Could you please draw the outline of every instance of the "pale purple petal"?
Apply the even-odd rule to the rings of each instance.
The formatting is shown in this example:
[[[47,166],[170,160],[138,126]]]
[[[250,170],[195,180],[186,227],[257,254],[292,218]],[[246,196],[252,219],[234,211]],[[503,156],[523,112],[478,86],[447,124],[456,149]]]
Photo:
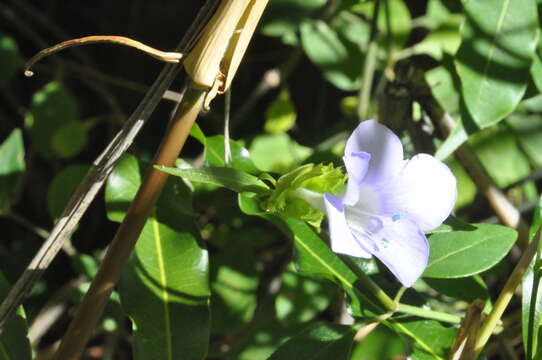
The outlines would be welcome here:
[[[456,180],[453,174],[445,164],[432,156],[425,154],[418,154],[408,161],[392,185],[381,192],[381,200],[383,211],[389,216],[405,216],[415,222],[422,231],[429,231],[439,226],[451,213],[457,198]]]
[[[361,245],[353,236],[351,231],[346,222],[344,214],[344,207],[340,198],[329,194],[324,195],[326,211],[328,218],[331,243],[331,247],[334,252],[364,258],[370,258],[371,254],[361,246]]]
[[[355,152],[348,156],[344,156],[343,158],[348,175],[348,180],[346,193],[342,196],[343,203],[349,205],[353,205],[359,201],[359,195],[360,185],[366,174],[370,163],[371,155],[365,152]]]
[[[354,216],[347,210],[346,215],[348,223],[355,237],[366,245],[369,251],[388,267],[388,268],[398,279],[404,286],[409,287],[420,277],[427,265],[429,254],[429,249],[426,237],[419,229],[415,223],[406,218],[395,220],[385,217],[363,216]],[[373,223],[373,226],[366,226],[369,221]],[[379,225],[375,222],[374,219],[379,219]]]
[[[383,185],[395,178],[402,166],[403,156],[403,150],[402,145],[399,139],[391,130],[374,120],[368,120],[363,122],[359,125],[348,139],[345,150],[345,156],[349,156],[353,153],[365,152],[371,154],[371,159],[368,171],[364,179],[365,182],[375,185]]]

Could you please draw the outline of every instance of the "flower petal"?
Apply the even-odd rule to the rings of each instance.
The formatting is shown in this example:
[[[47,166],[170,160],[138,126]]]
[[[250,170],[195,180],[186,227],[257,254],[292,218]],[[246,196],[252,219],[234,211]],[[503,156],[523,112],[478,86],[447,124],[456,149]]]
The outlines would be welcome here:
[[[347,209],[346,214],[347,222],[357,240],[365,244],[376,257],[387,266],[389,270],[393,273],[404,286],[409,287],[420,277],[427,265],[429,254],[429,248],[427,240],[425,236],[414,222],[407,218],[399,219],[395,221],[387,217],[365,216],[360,216],[356,213],[354,218]]]
[[[331,247],[334,252],[364,258],[370,258],[371,254],[354,238],[351,231],[346,222],[344,214],[344,207],[340,198],[326,193],[324,196],[326,210],[328,218],[331,243]]]
[[[359,194],[362,181],[367,173],[371,157],[370,153],[362,152],[354,152],[349,156],[344,156],[343,159],[348,175],[348,180],[346,193],[342,196],[343,203],[349,205],[353,205],[357,203],[359,199]]]
[[[405,216],[415,222],[422,231],[429,231],[439,226],[450,215],[457,198],[456,180],[450,169],[443,163],[432,156],[425,154],[418,154],[408,161],[391,187],[382,191],[381,196],[382,212],[392,216]]]
[[[374,120],[368,120],[363,122],[359,125],[348,139],[345,150],[345,156],[349,156],[353,153],[365,152],[371,154],[371,160],[368,171],[364,179],[365,182],[375,185],[385,184],[394,178],[399,172],[402,167],[403,155],[403,150],[402,145],[399,139],[391,130]]]

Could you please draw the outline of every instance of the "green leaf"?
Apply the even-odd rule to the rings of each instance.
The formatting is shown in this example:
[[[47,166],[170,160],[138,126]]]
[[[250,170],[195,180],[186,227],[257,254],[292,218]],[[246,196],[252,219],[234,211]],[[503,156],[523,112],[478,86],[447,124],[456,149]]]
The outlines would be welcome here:
[[[185,190],[169,191],[167,186],[158,201],[158,205],[145,225],[135,248],[135,253],[124,272],[118,289],[123,308],[133,322],[133,350],[135,359],[202,359],[207,353],[210,329],[209,302],[210,295],[208,253],[199,236],[199,232],[194,223],[193,215],[187,215],[184,211],[192,205],[179,206],[180,203],[191,202],[191,197]],[[123,159],[107,182],[106,199],[110,218],[121,220],[140,182],[139,166],[133,157],[129,156]],[[183,186],[183,182],[171,177],[172,189]]]
[[[206,138],[204,134],[201,129],[197,123],[194,123],[189,134],[191,136],[197,140],[203,145],[205,146],[206,144]]]
[[[205,183],[227,188],[236,192],[252,192],[261,194],[265,194],[269,192],[268,186],[256,177],[242,171],[233,168],[215,167],[208,167],[196,169],[189,169],[173,168],[161,166],[156,166],[156,168],[169,174],[183,178],[191,181]]]
[[[312,149],[307,147],[301,146],[287,135],[287,134],[284,133],[280,134],[256,136],[252,142],[249,149],[252,159],[257,167],[263,171],[268,172],[285,173],[294,168],[312,154]]]
[[[392,330],[384,326],[379,326],[371,332],[360,342],[359,341],[353,350],[351,360],[396,360],[406,358],[406,346],[403,340]]]
[[[276,99],[271,103],[266,112],[266,119],[264,127],[266,132],[273,134],[286,132],[294,127],[297,115],[295,108],[290,98],[290,95],[286,87],[278,95]]]
[[[255,260],[256,252],[253,241],[247,242],[245,238],[241,238],[239,232],[231,235],[236,239],[229,239],[225,247],[212,258],[212,293],[211,304],[212,334],[228,335],[237,331],[248,324],[252,318],[257,305],[257,294],[259,282],[258,272]]]
[[[54,178],[48,190],[47,198],[48,202],[48,209],[52,219],[58,219],[68,202],[73,192],[87,173],[89,166],[82,164],[77,165],[71,165],[61,170]]]
[[[55,153],[53,145],[53,138],[57,130],[66,124],[73,123],[78,121],[78,113],[75,98],[59,82],[51,82],[34,94],[29,112],[25,118],[25,125],[28,129],[30,134],[31,144],[36,151],[42,156],[46,158],[52,158]]]
[[[321,69],[326,79],[338,88],[345,91],[351,91],[360,88],[361,73],[363,61],[363,55],[358,45],[341,36],[325,22],[320,20],[307,20],[301,24],[300,29],[301,40],[303,49],[311,61]]]
[[[17,71],[21,69],[24,62],[20,55],[17,45],[13,38],[4,34],[0,34],[0,87],[4,87],[8,82],[14,74]]]
[[[484,167],[495,181],[499,187],[506,187],[528,176],[531,172],[531,168],[528,159],[519,147],[513,133],[512,133],[501,124],[487,129],[470,137],[469,141],[479,157]]]
[[[116,222],[122,221],[140,185],[142,176],[140,169],[140,165],[134,155],[126,154],[121,159],[109,177],[107,183],[105,193],[107,216],[109,220]],[[181,179],[174,178],[170,178],[162,191],[162,195],[158,202],[159,206],[167,207],[172,211],[191,216],[194,214],[192,203],[192,194]],[[161,201],[162,198],[176,198],[183,199],[183,201]]]
[[[462,97],[470,114],[477,125],[482,128],[495,124],[513,111],[520,101],[526,89],[529,72],[537,43],[537,30],[538,24],[536,2],[532,0],[496,0],[494,1],[465,1],[464,6],[467,18],[462,30],[462,43],[456,55],[456,64],[462,85]]]
[[[286,325],[307,323],[312,320],[329,306],[333,295],[335,294],[334,289],[329,282],[319,279],[301,276],[291,269],[283,272],[281,278],[281,286],[275,300],[275,307],[278,319]]]
[[[480,224],[472,224],[477,228],[473,230],[463,230],[444,233],[438,233],[429,237],[430,253],[428,266],[422,276],[433,278],[454,278],[465,277],[482,272],[489,269],[498,263],[508,252],[516,240],[517,236],[517,232],[510,228],[498,225]]]
[[[77,121],[69,122],[62,125],[54,132],[51,143],[53,149],[58,156],[64,158],[70,158],[78,154],[82,150],[84,149],[88,141],[87,135],[89,127],[84,123]]]
[[[32,360],[32,353],[30,344],[27,335],[27,331],[26,317],[23,308],[19,307],[17,311],[5,325],[4,325],[2,334],[0,336],[0,360]],[[2,273],[0,273],[0,299],[4,299],[10,289],[10,285],[4,277]]]
[[[291,39],[297,39],[295,34],[298,30],[299,24],[318,9],[325,5],[326,0],[274,0],[269,3],[262,19],[262,24],[260,28],[261,33],[268,36],[280,37],[287,43],[292,43]]]
[[[335,194],[343,187],[346,177],[342,171],[332,165],[316,165],[308,164],[297,168],[279,178],[272,193],[262,206],[267,212],[279,214],[306,221],[318,227],[323,217],[323,213],[304,200],[295,195],[297,190],[301,188],[310,190],[318,194],[330,193]]]
[[[355,333],[351,327],[343,325],[324,323],[317,323],[287,341],[268,359],[271,360],[295,360],[299,359],[324,360],[330,359],[345,360],[349,360]]]
[[[533,270],[536,263],[540,261],[540,253],[538,253],[529,266],[523,279],[522,286],[522,335],[525,353],[527,359],[532,359],[535,352],[539,347],[539,342],[540,328],[542,325],[542,287],[539,285],[542,278],[540,271]],[[532,239],[542,224],[542,198],[540,198],[534,213],[532,223],[529,234]]]
[[[311,227],[304,222],[291,218],[284,217],[279,224],[275,224],[281,231],[285,231],[286,235],[290,236],[293,242],[295,251],[295,263],[299,273],[305,276],[319,276],[330,280],[341,286],[350,297],[351,302],[350,308],[354,316],[364,316],[369,314],[365,310],[376,311],[375,302],[369,300],[365,297],[363,307],[359,300],[360,294],[354,285],[358,278],[356,274],[345,264],[337,254],[333,252],[330,248],[314,231]]]
[[[410,357],[415,360],[444,360],[448,358],[448,353],[454,341],[456,335],[457,329],[450,327],[445,327],[438,322],[433,320],[406,320],[397,321],[391,322],[391,326],[400,332],[406,335],[412,339],[414,345]]]
[[[506,118],[506,123],[515,135],[522,149],[528,156],[535,167],[540,168],[542,167],[542,153],[540,150],[540,145],[542,142],[542,118],[538,115],[531,115],[515,113]]]
[[[490,297],[488,289],[482,278],[478,275],[473,275],[475,276],[462,278],[448,279],[427,278],[423,280],[434,289],[441,294],[471,303],[477,299],[484,301],[488,301]]]
[[[14,202],[18,192],[21,182],[23,173],[25,170],[25,162],[24,158],[25,154],[21,129],[14,129],[8,137],[0,146],[0,216],[9,213],[11,206]]]
[[[230,139],[229,144],[230,144],[231,160],[229,166],[251,174],[259,174],[260,170],[255,166],[247,149],[240,144],[240,143]],[[206,138],[204,157],[206,164],[213,167],[225,167],[224,156],[224,135],[218,135]]]

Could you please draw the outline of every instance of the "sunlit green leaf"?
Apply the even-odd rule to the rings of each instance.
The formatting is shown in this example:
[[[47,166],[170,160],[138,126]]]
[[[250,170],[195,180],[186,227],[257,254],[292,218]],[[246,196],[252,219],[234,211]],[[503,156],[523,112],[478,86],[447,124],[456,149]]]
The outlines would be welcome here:
[[[453,278],[464,277],[479,273],[489,269],[500,261],[508,252],[516,240],[517,236],[516,231],[510,228],[498,225],[480,224],[473,224],[476,228],[472,230],[463,230],[444,233],[438,233],[429,237],[430,253],[429,262],[427,267],[423,274],[424,277],[445,278]]]
[[[537,43],[537,30],[538,26],[536,2],[532,0],[498,0],[494,1],[468,1],[464,2],[467,19],[462,29],[462,43],[456,55],[456,64],[462,85],[462,96],[468,110],[476,124],[482,128],[495,124],[515,109],[525,92],[532,60]]]
[[[264,127],[268,133],[274,134],[286,132],[294,127],[296,118],[296,112],[287,89],[283,89],[275,100],[271,104],[268,108],[266,114],[266,121]]]
[[[238,142],[230,139],[229,144],[230,146],[231,160],[228,166],[238,169],[251,174],[259,174],[260,172],[251,159],[251,155],[247,149]],[[224,135],[216,135],[218,136],[207,137],[205,143],[205,147],[204,158],[207,165],[215,167],[221,167],[225,166],[224,147]]]
[[[210,296],[208,253],[200,238],[192,216],[183,212],[191,206],[179,207],[179,203],[191,202],[191,196],[184,190],[170,191],[166,188],[158,201],[158,205],[147,222],[136,245],[135,252],[126,269],[119,284],[119,293],[123,308],[132,320],[133,328],[133,350],[135,359],[176,359],[180,358],[197,359],[203,358],[207,352],[210,330],[209,300]],[[139,166],[133,157],[126,157],[109,180],[106,191],[106,201],[112,218],[118,221],[122,218],[140,182]],[[170,183],[184,186],[180,180],[171,177]]]

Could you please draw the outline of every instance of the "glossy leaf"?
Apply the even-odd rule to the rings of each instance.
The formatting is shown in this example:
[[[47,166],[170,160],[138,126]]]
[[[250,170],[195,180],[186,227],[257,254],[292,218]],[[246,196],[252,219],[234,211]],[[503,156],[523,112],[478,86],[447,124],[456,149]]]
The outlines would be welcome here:
[[[27,330],[26,317],[23,309],[20,306],[17,311],[3,327],[3,331],[0,335],[0,360],[32,360],[32,352],[27,335]],[[11,286],[0,272],[0,299],[3,299],[7,294]]]
[[[482,128],[495,124],[515,109],[525,92],[531,64],[537,44],[537,30],[538,24],[536,2],[532,0],[500,0],[496,1],[468,1],[464,2],[467,19],[462,29],[462,43],[456,55],[456,64],[462,85],[462,97],[470,114],[477,125]]]
[[[191,202],[191,197],[182,181],[171,177],[168,185],[173,184],[186,189],[173,191],[174,186],[164,190],[136,245],[135,252],[126,269],[119,284],[119,293],[123,308],[133,322],[133,350],[135,359],[148,359],[152,358],[167,359],[202,359],[207,352],[210,329],[209,299],[210,291],[208,276],[208,255],[191,215],[184,213],[189,206],[179,207],[179,203]],[[110,219],[121,220],[140,182],[139,166],[133,157],[125,157],[107,182],[106,197]]]
[[[410,357],[414,360],[443,360],[448,359],[448,353],[454,341],[458,329],[451,327],[445,327],[436,321],[430,320],[412,320],[406,319],[393,322],[391,322],[393,328],[409,337],[413,340],[413,348]]]
[[[196,169],[190,169],[172,168],[161,166],[157,166],[156,168],[169,174],[183,178],[191,181],[205,183],[227,188],[236,192],[252,192],[264,194],[269,192],[267,185],[256,177],[249,174],[233,168],[215,167],[208,167]]]
[[[22,134],[20,129],[14,129],[11,133],[0,146],[0,216],[9,213],[11,207],[17,195],[23,173],[25,170],[25,154]]]
[[[78,185],[83,179],[89,168],[89,165],[70,165],[59,172],[54,178],[49,187],[47,196],[48,208],[50,214],[53,219],[58,219],[64,209],[72,194]]]
[[[351,327],[337,324],[317,323],[285,342],[268,360],[294,360],[301,359],[322,360],[326,359],[349,360],[355,333]]]
[[[542,118],[537,114],[522,114],[517,112],[506,119],[506,123],[515,135],[521,148],[528,156],[534,166],[538,168],[542,167],[542,153],[540,150],[540,145],[542,142]]]
[[[429,237],[430,253],[429,262],[427,267],[422,276],[436,278],[455,278],[464,277],[479,273],[489,269],[499,262],[508,252],[516,240],[517,234],[515,230],[500,225],[478,224],[473,224],[477,229],[456,231],[435,234]]]
[[[441,294],[471,303],[477,299],[484,301],[488,301],[490,298],[489,291],[482,278],[478,275],[473,275],[475,276],[462,278],[446,279],[429,278],[423,279],[426,283]]]

